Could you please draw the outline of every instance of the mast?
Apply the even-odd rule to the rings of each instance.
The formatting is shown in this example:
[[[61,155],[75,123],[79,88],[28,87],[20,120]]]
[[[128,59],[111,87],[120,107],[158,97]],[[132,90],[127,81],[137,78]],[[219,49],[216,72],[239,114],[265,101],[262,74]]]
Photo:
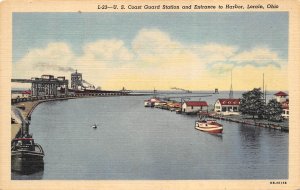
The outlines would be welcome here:
[[[266,96],[267,86],[266,84],[265,89],[264,97],[265,105],[267,103],[266,100]]]
[[[262,85],[263,99],[263,100],[266,105],[266,86],[264,80],[264,72],[263,75],[263,87]]]
[[[232,69],[231,71],[231,84],[230,88],[229,99],[233,99],[233,94],[232,81]]]
[[[262,90],[264,94],[264,72],[263,74],[263,83]]]

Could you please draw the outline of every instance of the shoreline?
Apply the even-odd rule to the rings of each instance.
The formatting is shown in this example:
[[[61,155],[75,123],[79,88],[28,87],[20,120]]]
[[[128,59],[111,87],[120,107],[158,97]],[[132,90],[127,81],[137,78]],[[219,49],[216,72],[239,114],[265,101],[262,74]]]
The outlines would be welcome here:
[[[54,101],[65,100],[70,99],[74,99],[74,97],[67,97],[69,98],[65,98],[49,99],[39,100],[31,101],[21,102],[13,104],[12,106],[18,107],[20,106],[24,106],[24,111],[23,109],[19,109],[24,118],[28,117],[30,121],[30,119],[33,112],[36,107],[40,104],[45,102]],[[18,136],[20,132],[21,127],[21,123],[12,123],[11,126],[11,140],[12,140]]]
[[[16,103],[12,103],[11,106],[19,107],[20,106],[24,106],[25,109],[19,109],[24,118],[28,117],[30,121],[31,117],[31,116],[36,107],[40,104],[46,102],[63,100],[74,99],[87,98],[106,97],[114,97],[116,96],[107,95],[103,95],[101,96],[80,96],[70,97],[66,97],[51,99],[32,100],[25,101],[21,101]],[[21,123],[11,123],[11,140],[12,140],[18,136],[20,132],[21,127]],[[125,95],[128,96],[148,96],[145,94],[133,94],[131,95]]]

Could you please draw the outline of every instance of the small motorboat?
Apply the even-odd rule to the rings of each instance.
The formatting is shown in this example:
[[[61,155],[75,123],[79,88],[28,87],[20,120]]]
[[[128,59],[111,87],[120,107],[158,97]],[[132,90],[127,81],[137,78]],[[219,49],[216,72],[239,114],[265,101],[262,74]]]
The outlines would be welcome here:
[[[223,125],[220,124],[214,120],[199,120],[195,122],[195,129],[206,132],[213,133],[222,133],[223,129]]]
[[[91,126],[92,128],[96,129],[97,127],[97,125],[95,124]]]
[[[151,102],[149,100],[145,100],[144,103],[144,107],[151,107]]]

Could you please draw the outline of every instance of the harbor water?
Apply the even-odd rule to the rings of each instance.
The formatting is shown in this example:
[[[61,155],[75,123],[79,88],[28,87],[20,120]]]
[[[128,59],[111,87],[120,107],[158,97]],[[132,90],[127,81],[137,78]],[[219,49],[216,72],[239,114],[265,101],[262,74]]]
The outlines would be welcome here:
[[[214,135],[198,131],[194,128],[197,117],[178,114],[165,110],[144,107],[144,100],[150,97],[142,96],[122,96],[120,97],[97,97],[48,102],[40,104],[35,110],[32,115],[30,130],[36,142],[42,145],[45,152],[44,163],[44,171],[28,175],[22,175],[12,172],[12,179],[76,180],[144,180],[168,180],[189,179],[193,180],[214,179],[288,179],[288,133],[277,130],[243,125],[226,121],[218,121],[223,124],[224,130],[222,135]],[[200,98],[211,104],[219,97],[228,97],[228,94],[221,94]],[[97,129],[91,128],[93,124],[97,124]]]

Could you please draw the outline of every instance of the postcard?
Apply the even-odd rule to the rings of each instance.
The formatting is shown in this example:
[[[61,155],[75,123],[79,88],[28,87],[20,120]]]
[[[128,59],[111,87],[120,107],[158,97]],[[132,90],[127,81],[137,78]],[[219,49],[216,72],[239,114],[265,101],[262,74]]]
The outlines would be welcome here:
[[[299,139],[299,61],[299,1],[286,1],[266,0],[258,2],[250,1],[209,1],[205,0],[185,1],[165,0],[149,1],[75,1],[7,0],[0,3],[1,33],[1,60],[0,64],[1,96],[1,152],[0,189],[175,189],[299,189],[300,164]]]

